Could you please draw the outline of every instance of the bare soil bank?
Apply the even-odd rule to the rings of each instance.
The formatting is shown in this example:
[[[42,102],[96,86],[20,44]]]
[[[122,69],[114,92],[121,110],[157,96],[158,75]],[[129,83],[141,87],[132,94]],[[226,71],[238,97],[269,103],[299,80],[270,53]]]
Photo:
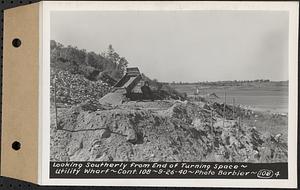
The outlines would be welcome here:
[[[285,133],[280,140],[274,138],[278,129],[272,133],[272,129],[263,130],[267,127],[279,128],[287,131],[287,116],[275,115],[267,113],[249,112],[240,108],[234,118],[226,116],[227,120],[223,120],[222,105],[217,103],[194,102],[173,100],[140,101],[129,101],[117,106],[105,105],[98,103],[85,103],[69,108],[59,108],[57,127],[56,128],[54,109],[51,109],[51,161],[145,161],[166,162],[170,161],[187,162],[203,162],[207,161],[214,162],[287,162],[287,137]]]

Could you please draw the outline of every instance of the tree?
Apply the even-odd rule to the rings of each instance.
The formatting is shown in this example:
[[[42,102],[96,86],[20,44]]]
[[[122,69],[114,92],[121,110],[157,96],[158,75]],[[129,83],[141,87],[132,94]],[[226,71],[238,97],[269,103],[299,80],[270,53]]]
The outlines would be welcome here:
[[[126,57],[121,57],[113,48],[111,44],[110,44],[108,48],[107,53],[101,54],[105,56],[105,57],[109,62],[110,66],[107,66],[107,69],[111,71],[111,75],[115,78],[120,79],[125,73],[126,69],[128,65],[128,61],[124,58]]]
[[[88,52],[86,56],[86,60],[87,64],[88,65],[95,68],[96,69],[100,71],[103,71],[104,67],[104,64],[105,60],[102,56],[97,54],[93,52]]]

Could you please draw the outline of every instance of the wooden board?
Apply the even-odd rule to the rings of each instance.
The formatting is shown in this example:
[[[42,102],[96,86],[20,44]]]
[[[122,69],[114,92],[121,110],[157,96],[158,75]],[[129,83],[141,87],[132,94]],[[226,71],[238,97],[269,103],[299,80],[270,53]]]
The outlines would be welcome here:
[[[3,85],[2,126],[1,149],[1,175],[26,181],[37,183],[38,175],[38,105],[39,71],[39,3],[11,9],[4,11],[4,46]],[[12,41],[16,38],[21,39],[21,46],[17,48],[12,45]],[[14,150],[11,145],[15,142],[19,142],[21,146],[19,150]]]

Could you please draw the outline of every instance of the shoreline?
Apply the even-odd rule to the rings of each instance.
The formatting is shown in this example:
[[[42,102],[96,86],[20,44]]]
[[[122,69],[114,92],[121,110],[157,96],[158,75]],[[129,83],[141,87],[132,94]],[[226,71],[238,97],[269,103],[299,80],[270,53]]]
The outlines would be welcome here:
[[[240,105],[237,105],[244,109],[249,110],[256,112],[265,113],[276,114],[286,116],[288,116],[288,111],[280,110],[268,109],[267,107],[266,109],[253,106],[249,105],[238,104]]]

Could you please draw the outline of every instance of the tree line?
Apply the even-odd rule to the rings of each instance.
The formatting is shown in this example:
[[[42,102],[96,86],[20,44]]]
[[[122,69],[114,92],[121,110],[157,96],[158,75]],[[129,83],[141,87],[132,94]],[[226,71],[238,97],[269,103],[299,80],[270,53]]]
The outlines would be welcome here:
[[[235,85],[251,83],[264,83],[271,82],[271,80],[267,79],[257,79],[255,80],[241,80],[225,81],[212,81],[196,82],[176,82],[174,81],[170,84],[181,84],[179,85],[183,84],[187,84],[202,85]]]

